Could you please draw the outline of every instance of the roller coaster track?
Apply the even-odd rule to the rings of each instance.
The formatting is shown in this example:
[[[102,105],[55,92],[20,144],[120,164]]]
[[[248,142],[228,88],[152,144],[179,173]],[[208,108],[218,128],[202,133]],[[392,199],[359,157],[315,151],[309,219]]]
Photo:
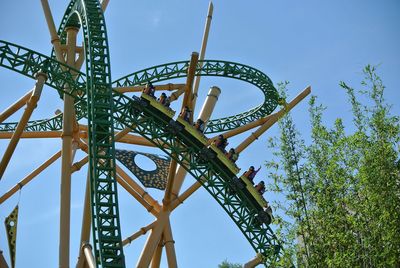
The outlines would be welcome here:
[[[126,76],[111,83],[108,48],[104,18],[98,1],[92,0],[72,1],[68,7],[59,31],[63,39],[63,29],[69,25],[81,25],[83,29],[86,55],[86,75],[57,61],[52,58],[11,43],[0,41],[0,66],[32,78],[40,71],[45,72],[48,77],[46,84],[56,89],[60,94],[66,93],[74,97],[76,101],[77,119],[87,117],[89,129],[89,168],[91,180],[91,199],[94,245],[97,264],[103,267],[125,267],[120,231],[116,178],[115,171],[114,130],[128,127],[154,144],[185,168],[213,197],[229,215],[255,250],[263,255],[265,265],[273,266],[282,254],[282,246],[267,224],[260,222],[261,208],[237,182],[238,178],[207,146],[176,122],[145,101],[136,97],[132,99],[112,90],[112,86],[130,86],[143,84],[149,81],[156,82],[187,76],[188,60],[156,66]],[[266,97],[264,103],[246,112],[233,116],[210,121],[207,130],[207,134],[232,129],[269,114],[277,107],[278,95],[269,78],[261,72],[248,66],[232,62],[205,60],[202,67],[196,68],[196,75],[230,77],[248,82],[260,88]],[[40,131],[62,129],[61,115],[50,119],[33,121],[26,126],[26,131]],[[0,131],[13,131],[17,123],[2,123],[0,127]]]
[[[232,129],[261,118],[269,114],[276,108],[278,101],[278,97],[276,91],[268,77],[256,69],[237,63],[224,61],[210,60],[204,60],[202,67],[198,66],[196,73],[197,76],[215,76],[233,78],[241,80],[258,86],[264,94],[265,100],[262,104],[245,112],[235,115],[229,117],[210,120],[204,134],[214,133]],[[121,87],[141,85],[150,81],[154,83],[177,78],[182,78],[187,76],[188,61],[177,62],[160,65],[141,70],[119,79],[112,83],[113,87]],[[32,77],[44,60],[51,62],[52,69],[61,69],[57,62],[48,59],[44,59],[45,56],[40,54],[36,55],[33,51],[20,47],[15,53],[9,50],[11,46],[2,46],[0,51],[14,56],[18,65],[13,63],[11,58],[9,63],[2,65],[7,68],[13,68],[22,73],[20,70],[26,67],[18,66],[24,62],[26,54],[34,55],[36,67],[26,66],[33,71],[23,74]],[[53,118],[42,120],[30,121],[26,127],[26,131],[49,131],[60,130],[62,127],[62,114]],[[77,102],[76,107],[78,120],[87,116],[84,108],[85,102]],[[19,122],[11,122],[4,124],[0,124],[0,130],[7,130],[12,131]],[[81,83],[67,83],[75,86],[80,95],[77,99],[81,101],[84,97]],[[124,127],[117,123],[113,127],[118,130]],[[57,88],[57,81],[54,83],[46,83],[50,86]],[[65,92],[72,95],[76,94],[74,89],[69,92]],[[6,45],[16,46],[15,45],[2,41]],[[86,75],[78,73],[80,78]],[[253,77],[249,73],[255,74]],[[71,68],[68,69],[77,72]],[[63,64],[59,64],[64,68]]]

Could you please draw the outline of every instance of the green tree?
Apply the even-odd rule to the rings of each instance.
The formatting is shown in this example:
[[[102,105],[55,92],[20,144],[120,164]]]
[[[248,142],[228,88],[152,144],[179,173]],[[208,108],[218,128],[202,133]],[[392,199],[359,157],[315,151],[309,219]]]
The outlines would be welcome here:
[[[274,207],[278,208],[283,212],[283,216],[278,214],[275,218],[274,223],[279,226],[276,232],[277,236],[283,241],[286,247],[280,266],[288,267],[295,263],[298,265],[307,265],[310,254],[310,246],[308,237],[310,225],[309,224],[307,204],[307,195],[305,187],[307,178],[307,172],[303,164],[305,155],[305,149],[304,142],[301,138],[290,115],[288,113],[283,119],[278,122],[280,132],[279,143],[275,140],[271,139],[269,143],[270,148],[275,148],[274,155],[280,160],[276,161],[270,161],[266,163],[268,169],[271,170],[270,178],[274,181],[269,185],[270,189],[285,196],[285,203],[275,203]],[[288,82],[278,84],[278,88],[282,97],[286,99],[286,90]],[[287,217],[295,219],[295,222],[288,220]]]
[[[226,260],[225,260],[220,264],[219,263],[218,268],[241,268],[244,267],[240,264],[236,263],[231,263]]]
[[[280,134],[279,141],[274,140],[270,141],[270,147],[275,148],[275,160],[267,163],[273,182],[269,184],[269,189],[284,195],[286,201],[274,204],[282,213],[276,217],[275,222],[278,226],[277,233],[285,243],[287,249],[281,262],[291,261],[301,267],[400,267],[400,212],[399,146],[400,136],[399,117],[390,115],[390,108],[383,97],[385,88],[374,67],[368,65],[363,71],[362,90],[357,91],[343,82],[339,84],[347,93],[353,114],[353,125],[349,128],[354,131],[348,135],[342,119],[337,119],[332,127],[327,127],[323,121],[324,107],[318,104],[315,96],[311,98],[309,111],[311,123],[310,145],[306,146],[289,113],[279,123]],[[279,87],[284,91],[288,83],[283,83]]]

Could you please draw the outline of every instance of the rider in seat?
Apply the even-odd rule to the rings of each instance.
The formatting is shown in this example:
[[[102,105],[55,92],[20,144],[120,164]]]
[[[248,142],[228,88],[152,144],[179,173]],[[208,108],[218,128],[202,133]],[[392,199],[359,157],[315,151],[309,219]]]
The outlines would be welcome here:
[[[265,185],[264,181],[260,181],[255,187],[255,189],[259,192],[261,196],[265,193],[266,189],[265,190]]]
[[[225,139],[222,134],[218,136],[217,140],[216,140],[213,142],[217,148],[218,148],[223,152],[225,153],[225,149],[228,144],[228,142],[226,138]]]
[[[255,170],[254,166],[250,166],[249,170],[244,173],[243,176],[249,179],[249,180],[254,186],[254,178],[255,176],[261,168],[261,167],[260,165],[259,169]]]
[[[190,124],[191,119],[191,115],[192,113],[188,106],[185,106],[180,114],[180,117],[184,120]]]
[[[226,152],[226,155],[230,161],[231,160],[234,164],[236,162],[239,156],[238,152],[237,154],[234,148],[231,148],[227,154]]]
[[[158,98],[158,102],[162,104],[164,106],[166,106],[167,98],[166,94],[164,92],[160,94],[162,95]]]
[[[155,89],[151,82],[148,82],[143,90],[143,94],[144,93],[152,97],[153,98],[155,98]]]
[[[205,128],[204,124],[205,125],[203,120],[201,119],[197,119],[196,123],[194,124],[195,130],[196,128],[199,132],[203,133],[204,131],[204,126]]]

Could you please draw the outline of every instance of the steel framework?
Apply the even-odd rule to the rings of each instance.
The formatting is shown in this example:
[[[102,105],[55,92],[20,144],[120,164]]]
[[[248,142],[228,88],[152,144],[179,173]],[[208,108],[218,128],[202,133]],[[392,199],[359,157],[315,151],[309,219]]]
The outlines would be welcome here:
[[[149,82],[156,83],[189,76],[190,61],[182,61],[164,64],[137,71],[112,82],[106,27],[101,3],[96,0],[72,0],[68,6],[58,31],[60,44],[65,45],[67,41],[67,29],[73,27],[82,29],[84,44],[86,73],[56,59],[55,52],[49,57],[18,45],[0,40],[0,66],[34,79],[39,72],[47,75],[45,84],[57,90],[62,99],[65,93],[74,99],[74,114],[76,122],[87,118],[88,141],[86,150],[88,154],[90,186],[90,200],[94,254],[97,266],[106,267],[125,267],[119,212],[117,189],[118,176],[116,172],[115,149],[116,131],[131,132],[144,138],[164,152],[196,179],[226,212],[235,223],[257,253],[262,254],[262,262],[267,266],[274,266],[281,256],[283,247],[269,226],[270,220],[266,220],[262,205],[241,181],[237,174],[210,146],[210,141],[196,135],[190,127],[173,118],[146,98],[133,97],[129,98],[114,88],[141,86]],[[257,69],[239,63],[217,60],[199,60],[195,67],[194,76],[209,76],[233,78],[247,82],[259,88],[265,97],[263,103],[245,112],[223,118],[210,120],[204,133],[208,134],[237,129],[250,123],[265,118],[273,112],[281,101],[269,77]],[[52,118],[40,120],[29,121],[24,129],[24,133],[33,132],[59,131],[63,129],[63,114],[61,113]],[[17,128],[19,122],[6,122],[0,124],[0,132],[13,133]],[[176,208],[180,200],[171,200],[172,207]],[[283,115],[283,111],[274,120]],[[85,254],[91,250],[86,249]]]

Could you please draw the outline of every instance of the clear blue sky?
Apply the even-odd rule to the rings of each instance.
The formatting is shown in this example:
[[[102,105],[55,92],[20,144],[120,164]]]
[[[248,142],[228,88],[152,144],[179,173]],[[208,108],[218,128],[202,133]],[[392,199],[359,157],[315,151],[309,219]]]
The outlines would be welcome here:
[[[206,58],[228,60],[250,65],[266,73],[275,82],[290,80],[289,95],[293,97],[310,84],[320,103],[328,106],[325,120],[330,125],[336,117],[344,117],[346,124],[351,121],[345,94],[337,85],[342,80],[357,87],[362,77],[361,69],[367,64],[380,65],[378,71],[387,87],[385,97],[393,106],[392,114],[400,115],[398,79],[400,75],[400,2],[395,0],[379,1],[344,0],[334,1],[228,1],[216,0],[214,4],[214,12]],[[189,59],[191,51],[199,51],[207,9],[209,1],[131,1],[111,0],[106,13],[106,18],[110,47],[112,76],[113,80],[139,69],[169,62]],[[207,192],[201,189],[172,214],[171,218],[177,256],[180,267],[215,267],[225,259],[243,264],[253,257],[255,253],[235,225]],[[0,206],[0,217],[2,222],[19,200],[20,210],[17,249],[17,267],[56,267],[58,262],[59,196],[60,166],[59,160],[23,189],[20,198],[16,195]],[[49,35],[39,1],[16,0],[0,2],[0,39],[16,43],[48,55],[51,49]],[[62,142],[57,139],[21,140],[0,185],[1,195],[59,149]],[[216,85],[221,87],[223,93],[213,116],[218,117],[240,112],[261,103],[261,94],[252,86],[239,81],[231,81],[224,79],[205,79],[201,82],[199,106],[210,86]],[[139,204],[122,189],[119,194],[122,233],[125,238],[154,219]],[[86,168],[73,175],[71,230],[71,267],[75,265],[78,249]],[[0,78],[2,89],[0,105],[1,112],[32,87],[35,82],[4,69],[0,69]],[[261,165],[272,156],[266,146],[268,138],[278,135],[275,126],[242,154],[238,163],[243,169],[251,165]],[[37,119],[52,116],[57,108],[62,109],[62,103],[54,89],[46,87],[33,118]],[[294,119],[300,130],[306,133],[309,127],[306,100],[293,110]],[[134,266],[145,240],[143,236],[124,249],[128,266]],[[50,0],[50,5],[57,26],[69,1]],[[5,230],[0,227],[0,247],[8,258]],[[116,147],[142,151],[151,151],[146,148],[118,145]],[[264,167],[256,179],[266,179],[269,173]],[[249,134],[230,140],[231,145],[236,145]],[[4,152],[8,142],[0,139],[0,152]],[[266,198],[272,201],[278,197],[265,193]],[[159,191],[150,190],[157,198],[162,196]],[[18,113],[9,120],[17,120],[22,113]],[[193,178],[187,178],[186,186],[193,183]],[[163,254],[162,268],[167,265]],[[76,159],[84,157],[80,152]]]

